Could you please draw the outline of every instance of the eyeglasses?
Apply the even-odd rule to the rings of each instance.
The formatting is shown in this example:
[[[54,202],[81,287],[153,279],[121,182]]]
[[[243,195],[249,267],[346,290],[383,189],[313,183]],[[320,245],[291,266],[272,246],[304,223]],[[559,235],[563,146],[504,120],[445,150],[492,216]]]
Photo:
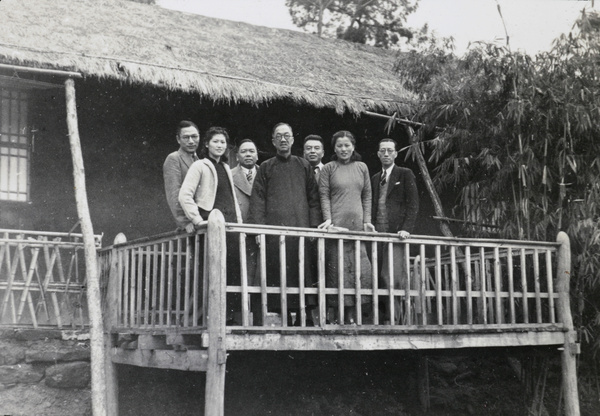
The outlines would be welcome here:
[[[198,140],[200,136],[196,134],[194,135],[184,135],[180,136],[181,139],[185,141],[186,140]]]
[[[379,151],[377,152],[384,154],[391,154],[395,152],[395,149],[379,149]]]
[[[289,140],[294,137],[292,136],[294,135],[287,133],[283,134],[276,134],[275,137],[276,140],[281,140],[283,138],[287,140]]]

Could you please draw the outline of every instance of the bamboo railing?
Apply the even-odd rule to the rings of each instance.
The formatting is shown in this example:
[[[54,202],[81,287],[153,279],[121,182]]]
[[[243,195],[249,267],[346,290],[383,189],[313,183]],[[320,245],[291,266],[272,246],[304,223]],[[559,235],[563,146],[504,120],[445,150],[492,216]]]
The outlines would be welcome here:
[[[206,314],[205,308],[207,292],[203,290],[208,273],[205,269],[206,226],[195,235],[168,233],[151,238],[145,238],[100,250],[101,274],[102,286],[106,289],[109,277],[115,277],[112,296],[104,296],[103,303],[104,310],[110,309],[115,316],[110,322],[121,327],[140,328],[169,327],[204,327]],[[112,299],[116,300],[116,304],[112,304]]]
[[[87,310],[85,294],[86,285],[85,270],[81,260],[83,253],[83,243],[79,234],[0,229],[0,324],[4,326],[19,326],[71,328],[80,328],[88,325]],[[100,246],[101,236],[96,236],[96,244]]]
[[[329,232],[313,229],[291,228],[227,223],[225,227],[227,238],[237,241],[239,276],[227,275],[226,291],[228,306],[234,299],[237,319],[228,316],[230,326],[250,328],[328,328],[355,326],[396,328],[477,329],[563,330],[562,320],[557,312],[557,303],[561,294],[557,290],[556,274],[558,243],[418,236],[402,241],[392,234],[353,232]],[[112,264],[117,282],[114,326],[124,328],[201,328],[206,326],[206,304],[209,272],[206,259],[207,231],[205,226],[194,235],[172,233],[110,247],[101,252],[105,264]],[[380,265],[384,250],[393,258],[395,245],[404,252],[407,274],[404,279],[406,287],[387,287],[380,279],[382,269],[386,267],[390,275],[397,273],[392,260]],[[358,266],[351,285],[344,277],[344,264],[351,260]],[[360,274],[363,263],[368,264],[371,277],[366,285]],[[346,318],[348,304],[354,304],[356,318],[350,323]],[[338,274],[332,277],[327,271],[333,260],[338,262]],[[248,256],[257,256],[256,269],[249,269]],[[297,284],[290,284],[290,271],[299,276]],[[286,247],[297,247],[297,252],[286,256]],[[314,284],[309,286],[307,273],[313,273]],[[366,246],[368,256],[361,255],[361,245]],[[269,264],[278,263],[275,272]],[[562,284],[562,290],[568,290],[569,285]],[[337,253],[336,259],[332,260],[331,253]],[[314,267],[306,267],[311,260]]]

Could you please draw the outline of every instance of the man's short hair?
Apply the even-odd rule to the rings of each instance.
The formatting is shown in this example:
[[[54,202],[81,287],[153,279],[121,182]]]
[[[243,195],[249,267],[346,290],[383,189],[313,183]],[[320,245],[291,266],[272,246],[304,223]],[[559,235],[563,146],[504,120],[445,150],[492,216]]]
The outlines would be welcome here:
[[[317,141],[321,142],[321,144],[324,148],[324,142],[321,136],[313,134],[306,136],[303,143],[306,144],[307,141]]]
[[[395,151],[398,151],[398,143],[394,140],[389,138],[385,138],[381,140],[380,140],[378,144],[378,149],[379,149],[381,144],[384,143],[393,143]]]
[[[252,143],[257,150],[258,152],[258,149],[255,142],[252,140],[248,138],[241,140],[234,149],[235,153],[239,153],[238,152],[242,144],[247,143]]]
[[[273,128],[272,133],[272,137],[275,133],[275,130],[279,127],[283,125],[288,126],[293,132],[293,130],[289,124],[284,122],[279,122],[281,123],[277,123]]]
[[[177,127],[177,131],[176,133],[178,137],[182,129],[190,127],[194,127],[198,132],[200,131],[197,125],[191,121],[185,120],[181,120],[183,121],[180,121]]]

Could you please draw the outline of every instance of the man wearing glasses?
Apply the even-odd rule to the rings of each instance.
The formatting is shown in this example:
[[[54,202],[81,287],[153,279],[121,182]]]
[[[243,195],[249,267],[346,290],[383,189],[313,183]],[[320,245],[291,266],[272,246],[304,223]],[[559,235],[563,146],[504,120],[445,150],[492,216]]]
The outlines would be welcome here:
[[[397,144],[394,140],[387,138],[379,142],[378,156],[382,166],[382,170],[371,178],[372,192],[372,212],[376,231],[380,232],[397,234],[401,240],[408,238],[414,227],[419,207],[418,192],[414,174],[410,169],[399,167],[394,164],[397,154]],[[399,289],[406,289],[408,278],[406,266],[404,244],[393,244],[393,258],[394,288]],[[388,250],[382,246],[383,252],[380,258],[382,258],[381,277],[389,289],[390,283]],[[396,304],[394,322],[400,324],[400,303],[397,299]]]
[[[177,224],[178,229],[192,232],[194,229],[193,225],[186,216],[178,200],[178,197],[181,186],[191,164],[198,159],[196,152],[199,145],[200,138],[198,126],[190,121],[181,121],[178,126],[177,130],[176,139],[180,147],[178,150],[168,155],[163,166],[163,175],[167,202]]]
[[[287,123],[279,123],[274,128],[272,134],[272,142],[277,152],[276,156],[267,160],[260,165],[253,186],[250,203],[249,223],[293,227],[317,227],[321,221],[321,213],[318,189],[312,168],[308,161],[303,158],[291,155],[291,150],[294,140],[292,129]],[[298,250],[299,246],[297,238],[286,238],[286,287],[299,287]],[[279,249],[279,238],[267,238],[267,285],[280,286]],[[299,295],[291,295],[288,299],[288,312],[299,309]],[[310,286],[310,260],[305,262],[305,275]],[[278,296],[274,297],[273,302],[269,302],[273,310],[278,309]]]

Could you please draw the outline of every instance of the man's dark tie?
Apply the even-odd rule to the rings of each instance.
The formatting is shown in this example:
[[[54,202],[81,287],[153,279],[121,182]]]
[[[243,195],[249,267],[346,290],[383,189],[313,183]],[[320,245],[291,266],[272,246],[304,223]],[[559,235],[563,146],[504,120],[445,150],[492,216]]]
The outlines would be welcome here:
[[[386,183],[387,182],[386,177],[386,173],[384,170],[381,175],[381,177],[380,186],[383,187]]]
[[[318,181],[319,179],[320,168],[317,166],[315,167],[314,168],[314,172],[316,180]]]
[[[251,170],[250,169],[247,173],[246,177],[248,182],[248,183],[252,183],[251,180],[252,182],[252,177],[253,175]]]

